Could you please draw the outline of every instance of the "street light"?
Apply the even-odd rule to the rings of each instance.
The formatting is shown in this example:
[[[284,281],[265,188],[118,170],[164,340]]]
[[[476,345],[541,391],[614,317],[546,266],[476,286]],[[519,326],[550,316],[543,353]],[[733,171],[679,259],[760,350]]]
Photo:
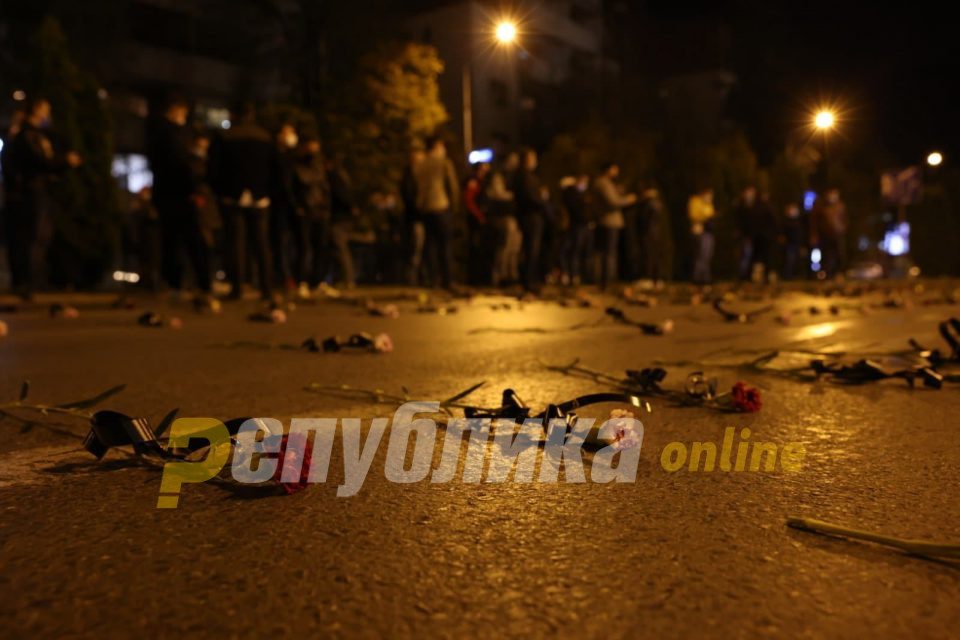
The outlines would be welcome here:
[[[814,119],[814,125],[818,130],[825,131],[832,129],[836,122],[836,116],[831,110],[821,110],[816,113]]]
[[[936,167],[942,164],[943,160],[943,155],[937,151],[932,151],[927,157],[927,164],[932,167]]]
[[[516,24],[509,20],[505,20],[498,23],[495,30],[495,36],[498,42],[502,44],[511,44],[516,40],[517,34],[517,29]]]
[[[463,66],[462,79],[462,97],[463,111],[462,115],[463,125],[463,140],[466,153],[469,154],[473,149],[473,85],[471,52]],[[494,24],[492,35],[495,41],[502,46],[515,46],[518,38],[518,26],[513,20],[503,19]]]

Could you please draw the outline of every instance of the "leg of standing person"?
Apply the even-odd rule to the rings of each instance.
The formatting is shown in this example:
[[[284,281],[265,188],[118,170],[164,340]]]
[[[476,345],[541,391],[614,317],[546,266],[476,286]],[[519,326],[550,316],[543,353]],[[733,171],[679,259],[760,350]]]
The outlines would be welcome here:
[[[355,288],[355,270],[351,250],[349,245],[352,228],[352,223],[348,220],[335,222],[332,229],[332,238],[335,252],[345,286],[349,289]]]
[[[540,261],[541,245],[543,237],[543,217],[538,214],[530,214],[522,217],[520,221],[523,236],[524,266],[522,276],[524,288],[528,290],[533,290],[539,288],[540,282]]]
[[[161,231],[161,244],[162,248],[161,267],[162,278],[168,287],[175,291],[179,291],[182,286],[182,267],[180,261],[180,231],[183,214],[176,206],[168,205],[158,206]]]
[[[34,231],[31,218],[22,207],[9,202],[4,212],[6,235],[6,243],[13,290],[17,295],[27,295],[30,281],[30,248],[33,243]]]
[[[244,211],[248,233],[248,250],[257,263],[259,285],[262,299],[267,300],[271,298],[273,289],[275,284],[273,280],[273,271],[274,261],[271,250],[270,226],[270,208],[263,209],[249,208]]]
[[[410,253],[408,281],[411,286],[420,286],[421,280],[425,242],[425,229],[421,218],[417,215],[410,223],[408,228]]]
[[[237,300],[242,297],[246,263],[246,230],[242,210],[237,207],[230,206],[223,209],[225,237],[227,275],[232,287],[230,297]]]
[[[617,264],[620,230],[615,228],[603,228],[603,252],[601,270],[601,290],[605,290],[609,283],[617,280]]]
[[[449,288],[451,284],[452,254],[449,219],[449,212],[428,214],[424,216],[424,224],[426,240],[426,244],[436,258],[436,269],[434,279],[434,285],[436,285],[436,276],[439,275],[440,285],[445,288]]]
[[[181,231],[183,235],[182,241],[185,247],[188,260],[191,264],[198,289],[204,294],[210,294],[212,290],[209,246],[204,238],[203,231],[199,222],[199,213],[194,209],[190,210],[191,215],[183,221],[183,225]]]

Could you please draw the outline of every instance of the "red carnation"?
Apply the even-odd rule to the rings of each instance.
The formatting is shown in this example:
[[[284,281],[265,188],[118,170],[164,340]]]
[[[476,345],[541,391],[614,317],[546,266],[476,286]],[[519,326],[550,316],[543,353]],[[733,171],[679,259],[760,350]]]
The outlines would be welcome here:
[[[277,467],[273,476],[272,480],[280,485],[288,495],[296,493],[307,488],[311,463],[312,453],[305,434],[301,433],[295,433],[282,436],[281,444]],[[288,468],[295,472],[299,469],[299,479],[292,482],[283,482],[282,477]]]
[[[736,410],[742,412],[751,413],[759,411],[762,406],[762,400],[759,390],[751,387],[747,387],[743,382],[737,382],[731,390],[732,403]]]

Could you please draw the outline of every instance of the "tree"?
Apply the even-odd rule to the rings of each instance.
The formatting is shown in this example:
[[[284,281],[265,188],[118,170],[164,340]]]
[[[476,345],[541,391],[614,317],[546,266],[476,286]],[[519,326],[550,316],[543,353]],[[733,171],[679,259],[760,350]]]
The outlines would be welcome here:
[[[33,66],[31,94],[46,97],[50,102],[53,110],[55,137],[60,146],[78,152],[83,159],[83,165],[65,174],[54,187],[54,198],[58,205],[54,214],[55,234],[51,253],[51,276],[55,284],[87,287],[97,284],[112,265],[119,245],[120,215],[117,186],[111,174],[113,151],[112,121],[105,103],[105,94],[93,76],[80,68],[71,57],[66,37],[56,19],[49,17],[43,21],[34,38]]]
[[[394,190],[399,181],[412,140],[432,135],[447,121],[448,116],[439,96],[438,78],[444,68],[435,47],[407,42],[394,42],[383,45],[362,58],[357,79],[353,87],[347,90],[341,103],[327,119],[327,137],[335,150],[348,153],[348,165],[357,189],[363,194],[376,190]]]

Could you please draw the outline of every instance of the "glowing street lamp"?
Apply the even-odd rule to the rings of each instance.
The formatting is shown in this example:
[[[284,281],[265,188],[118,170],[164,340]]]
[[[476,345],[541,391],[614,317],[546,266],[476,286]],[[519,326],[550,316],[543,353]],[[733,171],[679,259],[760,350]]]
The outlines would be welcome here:
[[[815,114],[814,121],[814,126],[821,131],[827,131],[833,128],[836,123],[836,116],[831,110],[821,110]]]
[[[937,151],[932,151],[927,157],[927,164],[932,167],[936,167],[942,164],[943,160],[943,155]]]
[[[495,36],[497,41],[502,44],[511,44],[517,39],[517,29],[516,24],[509,20],[505,20],[497,23],[495,30]]]
[[[464,145],[468,155],[473,149],[473,94],[472,61],[469,56],[463,67],[462,78],[463,131]],[[508,19],[503,19],[493,24],[492,37],[497,44],[507,47],[516,45],[519,34],[516,22]]]

